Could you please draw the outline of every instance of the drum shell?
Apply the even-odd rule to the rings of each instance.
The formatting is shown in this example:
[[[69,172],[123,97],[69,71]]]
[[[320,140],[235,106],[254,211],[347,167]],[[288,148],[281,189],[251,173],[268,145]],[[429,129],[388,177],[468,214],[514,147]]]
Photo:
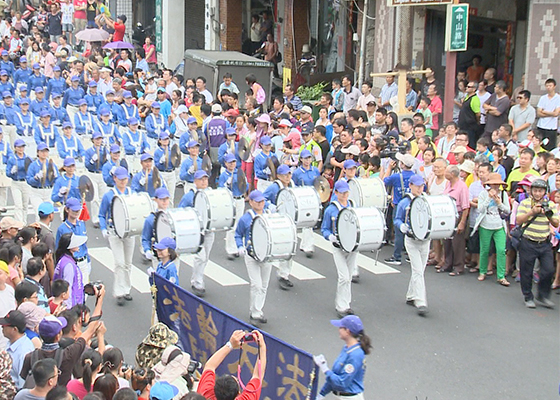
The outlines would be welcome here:
[[[261,262],[267,262],[277,260],[289,260],[295,255],[296,251],[297,239],[296,226],[289,216],[278,214],[263,214],[255,217],[252,222],[251,229],[251,245],[252,249],[251,256]]]
[[[141,234],[145,220],[154,210],[154,204],[147,193],[134,193],[129,195],[115,195],[112,200],[111,207],[112,220],[115,232],[118,237],[124,238]]]
[[[358,251],[366,251],[377,250],[383,246],[386,227],[384,214],[377,207],[365,207],[359,208],[349,207],[341,210],[338,216],[337,223],[337,236],[342,249],[347,252]]]
[[[229,230],[234,227],[236,218],[234,200],[230,191],[224,188],[220,188],[215,190],[209,189],[197,191],[194,197],[193,204],[194,208],[198,211],[202,220],[203,228],[206,231],[218,231]]]
[[[447,239],[453,236],[458,222],[458,215],[455,200],[447,195],[423,195],[413,199],[410,205],[410,225],[413,236],[418,240],[424,240],[431,239],[436,240],[443,239]]]
[[[376,207],[384,211],[386,210],[387,206],[388,198],[385,186],[382,180],[376,176],[372,178],[354,178],[349,180],[348,182],[350,190],[350,194],[349,199],[353,200],[356,207]]]
[[[195,208],[178,208],[165,211],[161,211],[156,214],[154,225],[155,235],[157,242],[167,236],[175,239],[177,245],[176,250],[179,253],[197,253],[201,248],[204,240],[201,217]]]
[[[294,222],[297,228],[314,227],[320,219],[322,206],[318,193],[314,187],[306,186],[301,187],[285,188],[280,190],[277,197],[277,209],[279,214],[288,215]]]

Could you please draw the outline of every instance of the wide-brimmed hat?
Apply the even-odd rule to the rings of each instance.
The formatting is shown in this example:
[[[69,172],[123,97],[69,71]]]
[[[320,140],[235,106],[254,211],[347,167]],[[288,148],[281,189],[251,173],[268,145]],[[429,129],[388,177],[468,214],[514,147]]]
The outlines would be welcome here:
[[[475,164],[472,160],[465,160],[459,167],[459,169],[466,172],[470,174],[472,174],[474,170]]]
[[[485,183],[485,184],[490,185],[506,185],[506,182],[503,181],[500,174],[498,173],[490,173],[488,177],[488,179]]]

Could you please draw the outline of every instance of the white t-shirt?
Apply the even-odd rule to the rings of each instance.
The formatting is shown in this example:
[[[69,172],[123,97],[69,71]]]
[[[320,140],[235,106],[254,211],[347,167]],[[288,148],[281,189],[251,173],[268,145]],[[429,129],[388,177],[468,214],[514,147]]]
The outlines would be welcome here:
[[[72,24],[73,22],[74,8],[73,4],[63,3],[65,4],[61,4],[62,19],[61,22],[63,24]]]
[[[9,311],[16,309],[15,293],[13,288],[6,284],[5,290],[0,290],[0,317],[4,317]],[[0,329],[0,349],[5,350],[8,345],[8,341],[3,335]]]
[[[537,107],[545,111],[551,112],[557,110],[555,109],[560,108],[560,94],[556,93],[551,99],[548,95],[544,95],[540,97]],[[537,123],[537,127],[540,128],[550,130],[554,130],[558,129],[558,117],[540,117]]]
[[[490,92],[486,92],[484,95],[480,95],[478,91],[477,90],[477,95],[480,101],[481,107],[480,108],[480,114],[481,112],[480,119],[480,124],[485,124],[486,122],[486,111],[482,106],[486,101],[490,98],[491,94]]]

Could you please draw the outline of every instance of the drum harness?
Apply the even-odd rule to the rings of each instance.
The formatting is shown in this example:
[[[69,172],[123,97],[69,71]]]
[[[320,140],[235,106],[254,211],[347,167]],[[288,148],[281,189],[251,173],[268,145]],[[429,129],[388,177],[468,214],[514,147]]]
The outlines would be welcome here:
[[[23,136],[32,136],[30,131],[32,126],[34,122],[33,113],[32,115],[29,111],[28,113],[30,121],[31,122],[26,123],[24,122],[21,114],[20,113],[16,113],[20,122],[24,129],[23,132]]]
[[[41,124],[40,124],[36,126],[39,128],[41,135],[41,139],[43,139],[48,145],[50,142],[50,140],[54,140],[55,135],[54,131],[54,127],[52,125],[48,128],[50,128],[50,132],[45,133],[44,129],[45,129],[43,125]],[[51,147],[50,144],[49,147]]]
[[[75,114],[78,116],[81,125],[85,126],[85,130],[84,134],[89,134],[93,133],[93,125],[92,118],[91,114],[88,113],[88,117],[86,121],[83,120],[82,114],[83,113],[79,112]]]
[[[345,208],[336,200],[331,202],[338,210],[338,213],[336,217],[332,217],[331,219],[332,223],[332,227],[331,227],[333,234],[338,235],[338,234],[335,221],[336,221],[341,211],[341,210]],[[341,247],[339,242],[334,242],[333,245],[335,247],[343,250],[345,250]],[[353,201],[350,199],[348,199],[348,206],[346,207],[353,207],[354,205]]]
[[[78,145],[76,136],[73,133],[70,138],[67,137],[63,135],[62,140],[64,147],[65,152],[68,153],[70,149],[71,152],[72,150],[72,157],[77,157],[78,153]],[[72,139],[74,143],[73,146],[69,146],[66,139]]]

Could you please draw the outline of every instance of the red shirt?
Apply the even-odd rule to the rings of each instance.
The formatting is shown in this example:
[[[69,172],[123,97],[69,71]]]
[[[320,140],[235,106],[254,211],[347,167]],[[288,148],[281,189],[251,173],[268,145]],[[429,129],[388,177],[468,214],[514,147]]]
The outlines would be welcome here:
[[[74,13],[74,18],[79,19],[86,19],[86,13],[85,9],[81,10],[75,10]],[[74,0],[73,4],[75,9],[79,6],[87,6],[87,0]]]
[[[210,370],[205,370],[202,375],[198,385],[197,392],[203,396],[208,400],[217,400],[214,392],[215,380],[215,372]],[[257,378],[252,378],[246,386],[246,387],[241,394],[236,397],[236,400],[257,400],[260,398],[261,388],[261,381]]]
[[[435,134],[437,134],[439,129],[439,120],[440,116],[442,113],[443,107],[441,98],[437,95],[431,100],[430,106],[429,104],[428,108],[432,113],[432,129]]]
[[[114,24],[114,29],[115,31],[113,35],[113,41],[123,41],[124,36],[126,27],[125,24],[121,24],[116,22]]]

